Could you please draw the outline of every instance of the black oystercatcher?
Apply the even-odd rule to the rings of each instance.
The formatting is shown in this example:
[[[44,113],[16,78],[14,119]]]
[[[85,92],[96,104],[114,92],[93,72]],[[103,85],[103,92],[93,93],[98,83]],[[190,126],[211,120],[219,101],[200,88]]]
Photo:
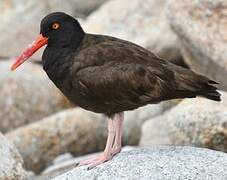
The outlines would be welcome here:
[[[25,61],[42,46],[47,45],[42,57],[43,67],[49,77],[64,94],[69,100],[83,108],[98,113],[104,113],[108,118],[108,136],[106,146],[104,153],[96,158],[80,162],[80,166],[89,164],[91,168],[111,159],[113,156],[121,151],[122,122],[124,117],[124,111],[132,110],[142,106],[176,98],[193,98],[197,96],[201,96],[216,101],[220,101],[220,95],[216,90],[218,89],[213,85],[217,83],[201,75],[196,74],[192,71],[173,64],[156,56],[149,51],[137,45],[127,41],[108,36],[91,34],[85,33],[76,19],[62,12],[56,12],[48,15],[42,20],[40,34],[34,43],[26,49],[16,60],[11,69],[14,70]]]

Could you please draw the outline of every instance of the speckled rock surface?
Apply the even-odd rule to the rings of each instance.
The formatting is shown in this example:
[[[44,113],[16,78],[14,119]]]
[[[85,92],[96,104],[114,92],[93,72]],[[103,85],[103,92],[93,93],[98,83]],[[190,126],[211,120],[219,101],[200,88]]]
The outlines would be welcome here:
[[[148,149],[138,149],[121,153],[113,158],[112,160],[101,165],[91,170],[87,171],[86,167],[78,167],[55,178],[52,180],[62,180],[75,179],[80,180],[89,179],[93,180],[116,179],[121,180],[125,179],[170,180],[174,179],[201,180],[207,179],[211,180],[215,180],[219,179],[222,180],[227,179],[227,156],[225,153],[204,149],[189,147],[155,147]]]
[[[72,155],[68,154],[63,154],[57,157],[56,158],[53,162],[53,164],[48,167],[43,171],[41,175],[35,177],[34,180],[48,180],[66,172],[74,168],[76,163],[82,160],[85,160],[91,158],[100,154],[102,152],[96,152],[98,153],[94,153],[77,157],[72,157]],[[128,146],[126,146],[122,148],[122,152],[129,151],[136,148],[137,147]]]
[[[105,123],[104,116],[99,115],[77,108],[63,111],[32,124],[23,127],[6,134],[7,138],[13,142],[21,154],[24,160],[26,169],[32,170],[37,173],[44,169],[54,158],[60,154],[67,152],[70,152],[77,156],[80,155],[96,151],[103,148],[105,144],[107,131]]]
[[[186,99],[173,108],[163,116],[156,117],[147,121],[143,125],[142,130],[142,134],[140,144],[142,146],[153,146],[154,144],[177,145],[189,145],[208,148],[217,150],[227,152],[227,93],[222,91],[222,102],[220,103],[209,100],[202,98],[190,99]]]
[[[23,161],[20,155],[14,145],[12,145],[0,132],[0,179],[5,180],[9,180],[14,179],[21,180],[25,179],[26,175],[26,173],[24,169],[23,168]]]
[[[13,72],[9,70],[12,63],[13,62],[3,61],[0,64],[0,103],[0,120],[0,131],[5,132],[11,130],[22,125],[28,124],[67,107],[68,105],[66,100],[60,92],[48,78],[47,76],[40,66],[29,63],[27,63],[22,66],[17,70]]]
[[[82,25],[88,32],[111,35],[117,37],[122,38],[134,42],[147,48],[153,52],[164,58],[170,59],[174,61],[182,57],[178,49],[178,41],[176,36],[171,30],[166,19],[164,11],[164,7],[166,0],[143,0],[142,4],[140,0],[110,0],[104,4],[96,11],[91,14]]]
[[[102,150],[104,149],[107,136],[107,120],[103,115],[92,113],[79,108],[75,108],[57,113],[57,114],[46,118],[40,121],[18,129],[8,133],[7,137],[14,142],[22,155],[27,169],[39,172],[42,170],[58,155],[66,152],[70,152],[76,156]],[[123,126],[123,136],[124,144],[134,145],[138,145],[140,137],[142,123],[151,117],[159,115],[169,108],[176,104],[176,101],[174,102],[163,103],[159,105],[153,105],[141,108],[135,111],[126,112],[125,119]]]
[[[172,27],[178,36],[181,43],[181,50],[186,61],[188,65],[198,72],[205,74],[219,82],[223,89],[227,90],[227,80],[226,82],[227,73],[227,23],[226,19],[227,15],[227,0],[186,0],[182,1],[174,0],[168,0],[167,12],[167,16]]]

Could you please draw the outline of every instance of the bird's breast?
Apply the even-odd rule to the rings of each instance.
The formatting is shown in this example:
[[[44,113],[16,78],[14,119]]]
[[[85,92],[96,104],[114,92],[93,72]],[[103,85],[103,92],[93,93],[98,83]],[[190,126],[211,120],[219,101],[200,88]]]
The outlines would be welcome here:
[[[43,70],[47,71],[46,72],[49,78],[56,86],[70,101],[79,106],[90,111],[104,113],[105,111],[105,107],[104,109],[102,103],[98,102],[98,101],[88,89],[85,84],[83,84],[77,76],[76,73],[73,73],[73,77],[70,69],[72,68],[64,66],[61,66],[61,68],[57,66],[52,66]]]

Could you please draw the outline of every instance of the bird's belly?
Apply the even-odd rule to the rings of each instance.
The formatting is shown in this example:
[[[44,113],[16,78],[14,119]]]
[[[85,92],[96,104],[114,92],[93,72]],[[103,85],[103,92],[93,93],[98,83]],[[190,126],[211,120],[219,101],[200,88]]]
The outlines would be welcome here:
[[[83,85],[81,82],[74,77],[74,80],[65,74],[64,74],[63,78],[55,78],[51,76],[49,76],[50,78],[54,83],[68,99],[70,101],[74,104],[84,109],[97,113],[101,113],[105,114],[110,115],[121,112],[135,109],[142,105],[143,104],[129,104],[123,100],[122,99],[122,103],[117,103],[113,100],[109,101],[107,97],[101,97],[97,96]]]
[[[70,94],[65,94],[68,99],[76,105],[77,105],[82,108],[96,113],[100,113],[108,115],[112,115],[116,113],[122,112],[124,111],[133,110],[139,107],[141,105],[136,105],[134,106],[130,105],[130,106],[119,104],[117,104],[113,102],[103,101],[103,100],[98,98],[97,96],[96,100],[94,97],[88,95],[77,93],[79,92],[74,91],[74,93]]]
[[[76,105],[77,105],[82,108],[96,113],[100,113],[109,114],[111,111],[111,106],[107,106],[104,102],[100,102],[97,98],[96,100],[93,98],[89,96],[84,95],[77,92],[75,92],[71,94],[64,93],[67,98]]]

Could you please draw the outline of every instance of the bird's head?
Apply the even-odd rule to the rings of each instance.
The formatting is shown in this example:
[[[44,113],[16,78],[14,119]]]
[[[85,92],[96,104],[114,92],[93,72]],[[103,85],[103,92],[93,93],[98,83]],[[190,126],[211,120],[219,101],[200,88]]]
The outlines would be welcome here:
[[[27,48],[23,51],[21,55],[17,57],[14,63],[11,67],[11,70],[14,70],[24,62],[30,57],[39,49],[43,46],[46,45],[50,47],[61,48],[74,48],[78,46],[78,45],[81,41],[84,35],[84,32],[80,25],[78,21],[71,16],[66,14],[62,12],[54,12],[44,17],[41,22],[40,27],[40,34],[32,44]]]

